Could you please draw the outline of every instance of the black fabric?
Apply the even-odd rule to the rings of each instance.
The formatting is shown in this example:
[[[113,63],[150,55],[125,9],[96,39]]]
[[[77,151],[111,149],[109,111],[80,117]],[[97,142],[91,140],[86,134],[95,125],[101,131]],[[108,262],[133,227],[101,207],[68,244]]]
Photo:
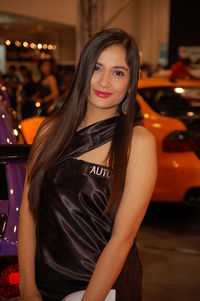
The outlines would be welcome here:
[[[103,213],[107,204],[110,193],[110,185],[109,181],[112,172],[108,167],[78,159],[80,155],[105,143],[112,139],[117,117],[113,117],[96,123],[78,131],[75,135],[68,152],[53,164],[46,173],[42,184],[39,215],[36,233],[37,237],[36,254],[36,282],[44,300],[53,301],[60,300],[65,296],[75,291],[86,289],[93,272],[97,260],[110,238],[113,224],[113,220]],[[141,300],[141,266],[135,243],[128,256],[125,264],[121,273],[113,287],[117,289],[117,301],[137,301]]]
[[[51,90],[49,86],[45,85],[43,82],[43,80],[41,80],[38,84],[37,90],[38,92],[38,96],[39,98],[43,98],[49,95],[50,93],[51,95]]]

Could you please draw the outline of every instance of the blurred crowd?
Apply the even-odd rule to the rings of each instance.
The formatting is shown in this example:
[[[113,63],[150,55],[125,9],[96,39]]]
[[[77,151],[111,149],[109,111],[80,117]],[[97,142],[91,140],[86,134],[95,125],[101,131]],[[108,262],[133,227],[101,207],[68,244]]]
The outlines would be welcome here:
[[[42,60],[34,71],[30,70],[26,65],[20,65],[18,68],[14,65],[10,65],[8,72],[4,74],[0,74],[0,79],[6,87],[12,106],[16,112],[19,120],[38,115],[47,115],[53,112],[57,106],[59,106],[62,101],[66,96],[73,79],[74,73],[74,66],[68,66],[56,65],[54,60]]]
[[[68,92],[74,76],[74,66],[70,66],[56,65],[54,60],[49,60],[45,59],[40,62],[34,71],[30,70],[26,65],[20,65],[18,68],[14,65],[10,65],[8,72],[4,74],[0,74],[0,79],[6,87],[12,106],[17,113],[17,116],[19,120],[34,116],[43,115],[48,115],[61,106]],[[155,69],[150,63],[143,62],[140,67],[140,78],[155,77],[166,77],[172,81],[176,81],[176,79],[185,79],[196,78],[200,79],[200,59],[194,65],[188,57],[183,59],[179,59],[176,63],[171,66],[164,66],[159,63]]]
[[[159,64],[154,69],[153,67],[150,63],[146,62],[142,63],[140,69],[140,76],[141,78],[152,77],[168,77],[170,81],[174,81],[177,79],[200,79],[200,59],[198,59],[195,63],[191,61],[191,59],[187,57],[183,58],[179,58],[172,66]]]

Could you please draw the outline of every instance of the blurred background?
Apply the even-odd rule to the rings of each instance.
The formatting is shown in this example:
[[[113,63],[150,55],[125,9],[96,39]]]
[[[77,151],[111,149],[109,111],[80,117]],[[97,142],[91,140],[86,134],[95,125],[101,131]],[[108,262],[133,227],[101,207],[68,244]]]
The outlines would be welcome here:
[[[56,4],[54,0],[45,1],[34,0],[34,2],[22,0],[15,1],[9,0],[1,0],[0,3],[0,68],[1,72],[7,72],[11,63],[18,65],[24,63],[33,70],[37,61],[46,57],[53,56],[58,64],[66,65],[75,64],[81,49],[86,41],[90,37],[96,32],[104,28],[115,27],[119,27],[125,30],[135,38],[141,52],[142,62],[149,63],[155,68],[159,64],[165,65],[174,63],[178,59],[178,55],[189,56],[195,63],[200,57],[200,51],[198,47],[200,45],[199,24],[199,1],[176,0],[172,1],[168,0],[74,0],[59,0]]]
[[[135,122],[150,130],[156,136],[158,157],[158,178],[149,208],[140,229],[137,240],[143,266],[143,301],[200,301],[200,151],[200,16],[200,0],[57,0],[36,0],[32,1],[22,0],[0,0],[0,300],[19,300],[19,274],[17,260],[17,237],[18,219],[23,187],[27,156],[38,128],[42,121],[62,106],[71,85],[79,55],[86,42],[97,32],[105,28],[120,27],[136,39],[140,53],[140,77],[137,97]]]

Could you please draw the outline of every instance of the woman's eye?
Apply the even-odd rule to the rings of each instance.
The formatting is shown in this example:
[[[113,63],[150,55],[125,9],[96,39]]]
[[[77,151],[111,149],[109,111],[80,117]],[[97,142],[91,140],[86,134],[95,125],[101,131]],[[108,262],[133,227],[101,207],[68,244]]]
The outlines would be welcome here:
[[[94,70],[95,71],[99,71],[100,70],[100,66],[99,65],[95,65]]]
[[[116,70],[115,72],[114,70],[114,74],[118,77],[123,77],[124,76],[124,72],[120,70]]]

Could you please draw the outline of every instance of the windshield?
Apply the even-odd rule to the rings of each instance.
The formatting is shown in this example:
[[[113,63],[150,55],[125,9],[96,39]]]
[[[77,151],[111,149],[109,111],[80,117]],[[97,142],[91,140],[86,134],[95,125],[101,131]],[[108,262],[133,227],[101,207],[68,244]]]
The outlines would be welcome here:
[[[159,87],[147,88],[139,89],[139,92],[144,98],[147,102],[152,108],[154,110],[162,115],[173,116],[178,116],[187,114],[189,116],[196,114],[200,114],[200,87],[180,87]]]

